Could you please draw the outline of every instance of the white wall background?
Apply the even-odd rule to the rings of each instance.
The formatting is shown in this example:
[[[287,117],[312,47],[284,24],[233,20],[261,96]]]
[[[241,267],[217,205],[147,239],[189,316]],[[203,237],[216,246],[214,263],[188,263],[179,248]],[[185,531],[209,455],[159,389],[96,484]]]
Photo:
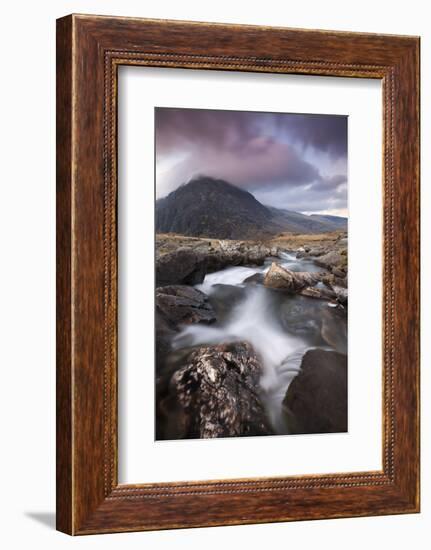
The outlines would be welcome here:
[[[405,2],[390,0],[347,3],[343,0],[280,2],[273,0],[253,4],[249,1],[220,0],[213,2],[164,0],[141,2],[137,0],[62,0],[38,2],[15,0],[2,5],[2,84],[0,90],[1,165],[0,240],[1,253],[0,318],[2,380],[0,384],[1,454],[0,516],[2,546],[6,548],[31,547],[48,549],[78,548],[161,548],[186,546],[191,549],[241,546],[250,549],[272,546],[311,548],[354,549],[383,545],[394,550],[410,546],[416,549],[428,548],[431,517],[430,438],[431,393],[430,388],[431,340],[423,337],[422,386],[422,463],[422,515],[309,522],[71,538],[54,531],[55,365],[55,19],[70,12],[197,20],[422,35],[422,157],[423,325],[423,335],[431,331],[430,298],[431,261],[430,256],[431,217],[426,215],[431,208],[430,167],[425,153],[431,149],[431,127],[429,98],[431,94],[431,34],[427,2],[416,0]]]

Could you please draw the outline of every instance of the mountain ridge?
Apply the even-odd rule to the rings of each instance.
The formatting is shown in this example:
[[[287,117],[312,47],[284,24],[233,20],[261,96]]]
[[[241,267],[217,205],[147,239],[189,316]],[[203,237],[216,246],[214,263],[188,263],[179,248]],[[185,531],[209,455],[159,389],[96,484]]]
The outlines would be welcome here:
[[[309,216],[296,212],[264,205],[257,200],[251,193],[223,180],[205,176],[201,176],[182,185],[166,196],[156,201],[156,233],[176,233],[190,236],[226,239],[249,239],[269,237],[281,232],[302,233],[323,233],[347,228],[347,220],[336,216],[314,215]]]

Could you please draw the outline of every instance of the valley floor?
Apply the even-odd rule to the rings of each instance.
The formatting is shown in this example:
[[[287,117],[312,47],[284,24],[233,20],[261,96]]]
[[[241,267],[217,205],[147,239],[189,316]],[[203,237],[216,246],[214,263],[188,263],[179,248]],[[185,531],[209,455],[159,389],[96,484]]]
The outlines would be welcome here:
[[[271,247],[275,246],[289,250],[296,250],[302,247],[313,247],[311,248],[323,247],[329,250],[343,250],[347,249],[347,233],[344,231],[336,231],[327,233],[306,234],[282,233],[269,239],[253,240],[221,240],[213,238],[201,237],[193,237],[170,233],[156,233],[156,254],[163,254],[171,252],[180,247],[187,247],[194,248],[207,247],[220,248],[220,243],[246,243],[250,245],[262,244]]]

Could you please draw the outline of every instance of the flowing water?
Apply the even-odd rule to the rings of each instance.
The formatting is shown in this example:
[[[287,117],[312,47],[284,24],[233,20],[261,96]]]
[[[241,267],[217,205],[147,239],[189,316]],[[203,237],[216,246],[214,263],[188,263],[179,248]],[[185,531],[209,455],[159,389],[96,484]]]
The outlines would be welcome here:
[[[303,355],[309,349],[318,347],[346,352],[347,335],[345,314],[333,310],[326,301],[297,295],[289,295],[281,291],[269,289],[260,284],[244,281],[251,276],[258,274],[263,275],[274,261],[293,271],[322,271],[312,261],[305,259],[297,259],[293,254],[283,253],[280,259],[271,258],[261,267],[246,267],[242,266],[230,267],[207,275],[202,284],[195,286],[207,294],[216,312],[218,321],[213,325],[196,324],[186,326],[174,339],[173,348],[177,350],[203,344],[216,344],[244,340],[250,343],[261,358],[264,370],[260,381],[262,401],[276,433],[282,434],[289,433],[282,412],[282,402],[289,384],[299,370]]]

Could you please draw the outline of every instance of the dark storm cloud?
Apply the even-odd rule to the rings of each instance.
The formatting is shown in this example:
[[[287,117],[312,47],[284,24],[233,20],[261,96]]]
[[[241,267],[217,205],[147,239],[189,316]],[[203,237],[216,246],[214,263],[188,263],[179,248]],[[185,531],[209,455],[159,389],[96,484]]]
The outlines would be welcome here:
[[[276,115],[277,124],[280,131],[284,131],[303,147],[312,147],[323,152],[327,153],[333,157],[342,157],[347,155],[347,117],[341,116],[330,116],[309,114],[305,115],[300,115],[291,116],[288,120],[284,115]]]
[[[179,147],[187,147],[197,144],[202,147],[209,147],[215,149],[228,147],[234,150],[240,150],[257,135],[258,129],[254,117],[250,113],[234,111],[220,111],[185,109],[156,108],[155,122],[156,126],[156,142],[158,150],[162,155]]]
[[[318,204],[320,210],[346,207],[339,202],[332,207],[331,195],[346,183],[346,174],[332,172],[336,163],[346,170],[347,150],[347,117],[316,115],[302,115],[185,109],[157,108],[155,118],[156,134],[157,186],[158,196],[163,196],[191,178],[201,174],[224,179],[255,194],[267,198],[266,203],[293,209],[289,204],[280,205],[280,197],[296,204]]]

